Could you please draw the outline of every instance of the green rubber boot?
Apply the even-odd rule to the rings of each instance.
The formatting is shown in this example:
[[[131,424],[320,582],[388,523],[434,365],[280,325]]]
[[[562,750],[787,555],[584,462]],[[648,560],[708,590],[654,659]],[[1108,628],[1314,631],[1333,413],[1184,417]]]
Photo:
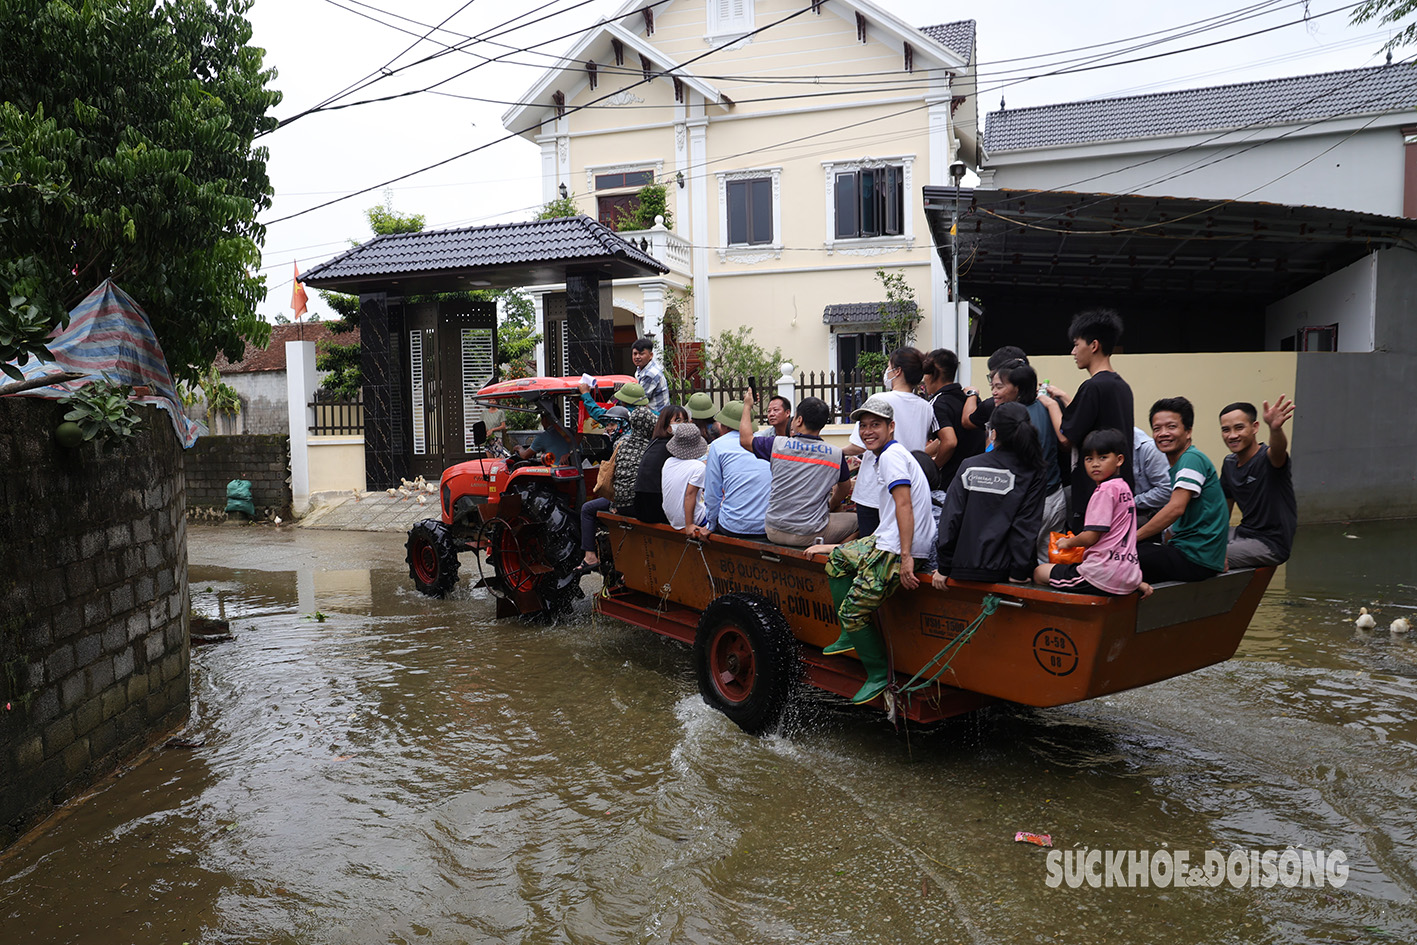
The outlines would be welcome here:
[[[834,612],[839,614],[841,606],[848,594],[855,577],[834,577],[828,576],[829,586],[833,602]],[[852,641],[849,633],[843,629],[840,633],[838,639],[824,648],[822,652],[826,655],[835,655],[853,652],[856,646]]]
[[[868,702],[880,695],[888,687],[891,676],[888,654],[881,634],[873,625],[850,634],[858,657],[867,671],[867,676],[864,686],[851,698],[854,705]]]

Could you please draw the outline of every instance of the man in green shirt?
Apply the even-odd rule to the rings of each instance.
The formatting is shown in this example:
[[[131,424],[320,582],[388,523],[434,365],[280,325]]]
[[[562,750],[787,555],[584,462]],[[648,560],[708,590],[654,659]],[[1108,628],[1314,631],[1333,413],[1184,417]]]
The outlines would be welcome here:
[[[1192,445],[1193,405],[1184,397],[1162,398],[1152,405],[1150,415],[1155,444],[1170,463],[1171,499],[1144,525],[1137,530],[1138,553],[1144,581],[1153,584],[1166,581],[1199,581],[1213,576],[1225,569],[1229,517],[1228,508],[1218,473],[1209,459]],[[1164,544],[1147,541],[1156,536],[1163,536]]]

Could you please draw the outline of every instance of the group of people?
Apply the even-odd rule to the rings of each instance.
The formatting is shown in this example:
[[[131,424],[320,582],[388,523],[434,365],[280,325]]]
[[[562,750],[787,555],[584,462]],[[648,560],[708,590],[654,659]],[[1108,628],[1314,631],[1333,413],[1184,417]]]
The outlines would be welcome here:
[[[856,652],[869,674],[854,702],[868,702],[886,688],[889,676],[885,647],[870,617],[897,587],[915,588],[924,577],[943,590],[949,578],[993,583],[1034,582],[1058,590],[1104,595],[1149,594],[1157,581],[1199,581],[1231,568],[1277,564],[1288,558],[1297,520],[1285,428],[1295,406],[1282,394],[1273,404],[1230,403],[1219,414],[1220,428],[1229,453],[1220,470],[1191,442],[1195,411],[1186,397],[1164,397],[1150,406],[1150,433],[1135,426],[1132,390],[1110,363],[1124,326],[1115,311],[1095,310],[1076,315],[1068,329],[1075,365],[1088,375],[1074,394],[1040,380],[1021,348],[1003,347],[989,357],[989,396],[957,383],[958,356],[948,350],[898,349],[890,354],[881,392],[870,397],[850,414],[855,423],[848,446],[838,447],[820,436],[832,413],[820,398],[771,398],[764,429],[754,428],[754,394],[718,407],[705,392],[673,405],[648,338],[635,342],[636,382],[616,390],[614,408],[597,404],[586,387],[581,392],[587,411],[621,429],[600,497],[582,507],[583,568],[596,568],[595,514],[608,508],[700,537],[717,534],[828,553],[827,573],[842,632],[825,653]],[[1081,560],[1053,561],[1070,549],[1082,549]],[[848,496],[854,500],[855,514],[841,510]],[[1228,524],[1237,504],[1242,520]]]

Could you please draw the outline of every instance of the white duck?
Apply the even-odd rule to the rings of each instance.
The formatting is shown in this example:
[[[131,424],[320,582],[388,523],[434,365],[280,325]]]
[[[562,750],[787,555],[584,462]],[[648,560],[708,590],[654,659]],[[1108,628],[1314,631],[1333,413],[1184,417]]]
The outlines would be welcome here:
[[[1410,631],[1411,625],[1408,619],[1404,617],[1400,617],[1393,620],[1389,627],[1390,633],[1396,635],[1405,635]]]
[[[1366,631],[1374,629],[1376,625],[1376,621],[1365,607],[1360,607],[1360,614],[1354,621],[1356,627],[1360,630]]]

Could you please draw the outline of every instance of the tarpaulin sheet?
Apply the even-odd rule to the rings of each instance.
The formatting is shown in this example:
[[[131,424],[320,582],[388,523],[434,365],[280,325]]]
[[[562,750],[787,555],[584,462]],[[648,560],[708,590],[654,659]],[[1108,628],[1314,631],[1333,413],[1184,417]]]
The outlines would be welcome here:
[[[88,375],[81,379],[25,391],[15,396],[34,396],[58,399],[105,376],[112,382],[135,387],[146,386],[152,393],[132,398],[135,402],[153,404],[168,412],[179,439],[187,449],[194,445],[198,437],[206,432],[204,425],[185,416],[179,401],[171,372],[145,312],[131,297],[107,279],[71,311],[69,326],[53,334],[46,344],[54,356],[52,363],[33,359],[19,368],[27,380],[64,371]]]

